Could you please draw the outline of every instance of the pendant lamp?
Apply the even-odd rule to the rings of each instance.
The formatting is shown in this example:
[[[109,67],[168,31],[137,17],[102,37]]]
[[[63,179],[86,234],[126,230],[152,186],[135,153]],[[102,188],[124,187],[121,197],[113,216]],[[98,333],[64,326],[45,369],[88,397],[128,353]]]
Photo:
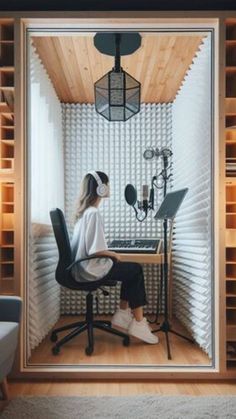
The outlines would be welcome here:
[[[125,121],[129,119],[140,111],[141,85],[135,78],[123,70],[120,63],[120,56],[131,54],[139,48],[141,44],[141,36],[137,33],[97,33],[94,38],[94,45],[101,53],[114,56],[115,60],[114,67],[107,73],[95,82],[95,108],[97,112],[109,121]]]

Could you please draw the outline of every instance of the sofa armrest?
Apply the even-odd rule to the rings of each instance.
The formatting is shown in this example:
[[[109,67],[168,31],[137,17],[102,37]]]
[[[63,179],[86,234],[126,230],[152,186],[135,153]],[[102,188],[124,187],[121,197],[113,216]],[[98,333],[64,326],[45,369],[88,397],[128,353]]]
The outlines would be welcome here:
[[[22,301],[20,297],[14,296],[0,296],[0,321],[11,322],[20,322],[21,311]]]

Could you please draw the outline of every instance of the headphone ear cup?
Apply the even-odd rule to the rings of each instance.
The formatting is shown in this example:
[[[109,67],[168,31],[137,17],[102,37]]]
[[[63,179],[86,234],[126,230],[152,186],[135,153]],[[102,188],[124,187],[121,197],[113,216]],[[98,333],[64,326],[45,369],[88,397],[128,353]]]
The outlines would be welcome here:
[[[96,190],[98,196],[103,197],[107,195],[108,193],[108,186],[105,184],[103,183],[97,187]]]

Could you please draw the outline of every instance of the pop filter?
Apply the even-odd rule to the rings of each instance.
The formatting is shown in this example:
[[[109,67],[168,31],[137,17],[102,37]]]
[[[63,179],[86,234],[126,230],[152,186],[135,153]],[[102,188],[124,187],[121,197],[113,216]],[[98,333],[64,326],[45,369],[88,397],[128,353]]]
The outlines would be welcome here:
[[[132,184],[127,184],[125,188],[125,199],[128,204],[129,205],[134,206],[137,201],[137,192],[135,188]]]

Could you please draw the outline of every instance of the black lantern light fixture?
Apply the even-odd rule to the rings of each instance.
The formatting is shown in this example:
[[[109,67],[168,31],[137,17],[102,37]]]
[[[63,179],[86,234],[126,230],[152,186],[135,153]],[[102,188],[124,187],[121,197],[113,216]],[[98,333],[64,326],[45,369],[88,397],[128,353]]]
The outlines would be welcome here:
[[[123,55],[129,55],[136,51],[141,46],[141,36],[137,33],[97,33],[94,38],[94,45],[101,53],[114,56],[115,58],[115,63],[113,69],[95,82],[95,108],[98,113],[110,121],[125,121],[129,119],[140,111],[141,84],[134,78],[122,69],[120,62],[120,57]]]

